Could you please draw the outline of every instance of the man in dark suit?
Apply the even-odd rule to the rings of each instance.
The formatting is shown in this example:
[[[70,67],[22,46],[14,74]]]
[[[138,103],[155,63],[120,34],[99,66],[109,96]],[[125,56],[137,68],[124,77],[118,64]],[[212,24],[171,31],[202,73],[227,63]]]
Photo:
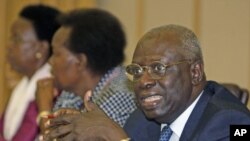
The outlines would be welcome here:
[[[229,129],[231,124],[250,124],[250,112],[241,102],[222,86],[212,81],[207,81],[205,76],[203,59],[201,49],[197,38],[192,31],[184,27],[176,25],[168,25],[155,28],[146,33],[139,41],[134,53],[132,64],[127,66],[126,71],[132,79],[137,100],[140,110],[136,110],[128,120],[124,128],[126,130],[128,137],[135,141],[208,141],[229,140]],[[91,127],[100,128],[104,131],[112,130],[112,133],[100,132],[102,130],[93,130],[95,136],[106,136],[110,141],[115,134],[115,140],[125,138],[123,130],[117,128],[112,121],[104,117],[96,116],[94,115],[101,115],[99,110],[95,107],[77,118],[75,125],[86,125],[81,127],[82,133],[86,132]],[[65,121],[74,119],[64,117]],[[83,120],[88,116],[90,120]],[[91,107],[89,104],[85,107]]]
[[[137,110],[128,120],[125,128],[129,136],[135,140],[161,140],[160,130],[165,126],[170,127],[169,131],[171,135],[168,140],[173,141],[179,140],[184,141],[206,141],[229,140],[229,129],[231,124],[250,124],[250,117],[249,110],[234,96],[222,86],[212,81],[206,81],[203,59],[201,49],[197,38],[193,32],[184,27],[176,25],[168,25],[153,29],[144,35],[137,45],[133,59],[132,64],[127,67],[127,73],[132,76],[134,83],[134,88],[141,111]],[[149,119],[154,121],[147,120],[145,116]]]
[[[247,109],[238,101],[234,96],[223,87],[215,82],[209,81],[202,96],[200,101],[197,104],[189,118],[181,135],[180,141],[197,141],[201,140],[204,141],[229,140],[229,129],[230,125],[237,124],[250,125],[249,118],[249,113]],[[160,136],[160,124],[151,120],[146,118],[142,112],[142,111],[138,109],[132,115],[128,120],[124,128],[128,135],[136,141],[158,141]]]

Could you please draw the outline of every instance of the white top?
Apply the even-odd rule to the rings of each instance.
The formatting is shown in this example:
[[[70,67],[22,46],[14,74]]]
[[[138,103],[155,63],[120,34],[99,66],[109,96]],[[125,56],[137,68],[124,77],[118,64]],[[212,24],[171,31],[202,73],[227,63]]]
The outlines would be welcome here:
[[[195,106],[203,93],[203,90],[201,93],[191,105],[176,119],[170,126],[170,127],[173,132],[173,133],[169,141],[179,141],[181,135],[185,125]],[[161,131],[165,125],[166,127],[166,124],[161,124]]]

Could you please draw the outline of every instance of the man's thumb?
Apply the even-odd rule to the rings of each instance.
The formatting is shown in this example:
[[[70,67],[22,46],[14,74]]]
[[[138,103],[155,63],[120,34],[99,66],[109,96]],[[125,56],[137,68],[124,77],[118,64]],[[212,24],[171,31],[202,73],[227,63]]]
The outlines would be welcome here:
[[[92,94],[92,91],[90,90],[86,92],[84,98],[84,102],[85,110],[86,108],[87,112],[92,111],[96,109],[96,105],[92,102],[91,98]]]

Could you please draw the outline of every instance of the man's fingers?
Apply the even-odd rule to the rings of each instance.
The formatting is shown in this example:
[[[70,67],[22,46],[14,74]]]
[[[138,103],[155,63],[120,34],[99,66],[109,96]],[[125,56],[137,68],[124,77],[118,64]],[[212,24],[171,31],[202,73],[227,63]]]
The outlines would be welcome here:
[[[95,113],[95,114],[99,114],[104,115],[106,116],[105,112],[98,107],[91,99],[92,95],[92,91],[87,91],[85,95],[84,96],[84,105],[87,112],[91,112],[91,111]]]
[[[84,104],[85,108],[88,112],[91,111],[95,110],[95,105],[92,101],[91,99],[92,95],[92,91],[89,90],[89,92],[88,90],[84,96]]]
[[[65,115],[65,109],[61,108],[59,109],[52,114],[56,117],[62,116],[60,115]]]
[[[48,133],[45,134],[44,139],[47,141],[48,139],[48,141],[50,140],[62,138],[68,134],[73,130],[73,125],[71,124],[66,124],[68,125],[63,125],[50,129]]]
[[[59,140],[62,141],[79,141],[77,140],[76,139],[75,133],[74,135],[72,132],[68,134],[62,137],[61,136]],[[82,139],[81,138],[81,140],[82,140]]]
[[[71,114],[80,114],[81,112],[79,110],[71,108],[62,108],[58,110],[53,113],[54,117],[58,117],[62,115]]]
[[[65,125],[71,123],[76,117],[76,115],[63,115],[49,120],[45,123],[45,128],[51,128],[61,125]]]

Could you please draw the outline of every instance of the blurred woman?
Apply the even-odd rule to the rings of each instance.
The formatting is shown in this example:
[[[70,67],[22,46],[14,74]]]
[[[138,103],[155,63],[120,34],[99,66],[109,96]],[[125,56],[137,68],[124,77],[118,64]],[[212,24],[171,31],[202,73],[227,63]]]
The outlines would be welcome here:
[[[127,78],[125,74],[125,68],[121,65],[124,59],[124,51],[126,43],[125,35],[119,20],[111,14],[105,11],[96,9],[81,9],[72,11],[64,15],[60,19],[61,26],[54,35],[52,43],[53,49],[53,54],[51,60],[52,68],[55,79],[59,87],[64,90],[74,93],[84,99],[85,94],[88,90],[92,90],[92,95],[91,100],[95,103],[113,120],[121,126],[124,126],[126,120],[136,107],[134,100],[134,94],[131,87],[131,83]],[[61,102],[66,101],[73,97],[67,97],[63,94],[61,94],[58,99],[55,106],[62,105]],[[79,107],[83,110],[85,107]]]
[[[37,106],[35,100],[36,83],[39,79],[51,76],[50,71],[50,67],[47,62],[52,53],[51,46],[50,46],[52,37],[55,31],[58,29],[59,25],[55,20],[59,13],[57,9],[50,7],[42,5],[30,5],[21,10],[18,18],[13,24],[11,28],[11,32],[10,41],[8,45],[8,60],[12,68],[16,71],[23,75],[23,77],[16,87],[14,89],[11,95],[4,113],[0,121],[0,140],[25,141],[34,141],[38,131],[38,126],[36,122],[37,112],[38,114]]]

